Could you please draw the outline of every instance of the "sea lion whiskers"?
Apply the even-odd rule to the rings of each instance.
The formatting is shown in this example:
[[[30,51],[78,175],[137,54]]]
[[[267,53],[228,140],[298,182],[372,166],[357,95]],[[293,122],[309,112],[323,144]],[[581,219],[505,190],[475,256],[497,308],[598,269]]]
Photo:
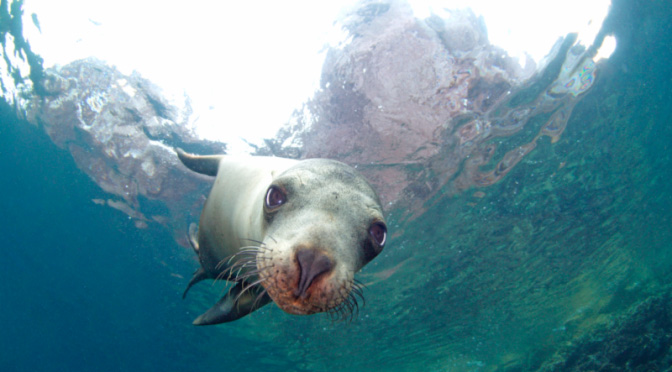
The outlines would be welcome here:
[[[242,265],[252,262],[254,262],[254,258],[250,257],[239,257],[234,263],[227,268],[221,271],[217,276],[216,280],[223,279],[228,272],[229,276],[226,280],[229,280],[233,270],[237,269]],[[232,259],[237,257],[232,257],[234,258],[227,260],[227,263],[222,263],[218,264],[218,269],[221,269],[222,266],[230,264]]]
[[[340,303],[339,305],[327,311],[328,316],[329,316],[332,323],[332,325],[341,321],[345,318],[344,310],[344,306]]]
[[[220,269],[225,265],[230,265],[228,268],[220,272],[215,279],[215,282],[224,279],[224,276],[228,274],[226,278],[227,281],[231,281],[232,277],[234,282],[239,280],[242,269],[247,268],[256,268],[256,262],[259,253],[266,253],[272,251],[272,249],[264,246],[245,246],[240,249],[240,251],[222,260],[216,265],[216,269]],[[238,269],[238,271],[234,276],[234,270]],[[237,260],[231,265],[231,262],[235,259]],[[261,259],[270,259],[265,257],[264,257]]]
[[[349,285],[343,285],[338,292],[339,298],[335,301],[338,301],[338,305],[326,311],[333,323],[344,321],[350,323],[359,315],[359,305],[357,297],[361,298],[363,303],[365,303],[362,291],[364,285],[360,282],[354,279],[349,281]],[[348,286],[351,287],[349,291],[345,290]]]
[[[261,299],[265,295],[267,295],[267,288],[264,288],[262,292],[258,295],[253,303],[252,307],[255,308],[257,304]]]
[[[265,266],[267,267],[258,268],[260,269],[251,270],[236,278],[235,277],[235,281],[244,281],[249,278],[260,274],[272,268],[272,266]]]
[[[353,319],[357,317],[358,313],[358,309],[357,302],[353,300],[353,297],[348,296],[343,300],[342,305],[343,311],[342,318],[338,320],[347,323],[345,324],[350,324],[353,320]]]
[[[242,275],[237,274],[235,278],[231,278],[231,274],[226,280],[228,282],[237,282],[242,284],[243,288],[240,292],[234,299],[236,302],[244,293],[246,291],[262,282],[264,280],[258,280],[254,283],[248,285],[245,282],[248,278],[261,273],[269,269],[271,267],[264,267],[266,268],[257,269],[247,272]],[[225,273],[221,273],[221,275]],[[266,290],[263,291],[266,292]]]
[[[362,307],[366,305],[366,302],[363,290],[366,289],[366,285],[357,279],[353,278],[350,284],[351,284],[351,290],[349,294],[350,297],[351,295],[356,304],[358,303],[357,298],[358,297],[361,299],[362,303]]]
[[[351,290],[354,295],[359,296],[360,299],[361,297],[362,302],[362,306],[365,306],[366,302],[363,292],[363,291],[366,287],[366,285],[360,281],[356,279],[353,279],[351,286]]]
[[[236,253],[240,253],[244,251],[254,252],[261,253],[261,252],[267,250],[268,250],[272,249],[265,245],[261,245],[257,246],[244,246],[239,248],[240,251]]]
[[[234,276],[234,281],[238,281],[235,278],[239,276],[242,269],[246,267],[256,267],[256,261],[254,257],[244,257],[236,262],[228,268],[222,271],[216,276],[214,280],[215,282],[221,280],[231,281],[232,276]],[[235,276],[232,274],[237,268],[238,270]],[[225,278],[227,274],[229,275]]]
[[[254,262],[258,254],[265,250],[269,251],[272,249],[262,246],[245,246],[240,249],[240,251],[233,254],[225,258],[218,262],[215,268],[219,270],[225,265],[230,265],[234,259],[242,259],[237,261],[232,265],[218,274],[215,280],[222,279],[224,274],[228,271],[230,275],[233,269],[243,264]]]
[[[249,257],[235,263],[228,269],[219,274],[221,275],[225,274],[228,270],[229,274],[226,280],[229,281],[242,281],[254,275],[257,275],[273,267],[273,265],[259,268],[256,262],[258,258]],[[241,275],[241,271],[246,268],[251,268],[251,269]],[[238,269],[234,277],[233,272],[236,269]]]
[[[230,256],[234,256],[237,254],[239,254],[244,251],[253,251],[258,253],[264,251],[264,250],[268,250],[272,249],[265,244],[266,243],[255,241],[257,240],[250,240],[251,241],[256,243],[260,245],[252,245],[242,246],[238,249],[239,251]],[[245,240],[249,240],[249,239],[243,239]]]
[[[252,270],[248,271],[241,275],[238,275],[232,280],[238,282],[243,282],[252,277],[257,276],[271,269],[274,266],[265,266],[267,267],[257,268],[256,267]]]
[[[349,323],[354,319],[355,315],[355,311],[356,309],[358,315],[358,307],[356,299],[352,293],[353,292],[349,292],[343,300],[343,304],[347,309],[347,313],[349,313],[349,317],[345,317],[347,318],[343,320],[345,321],[346,319],[348,324]]]
[[[267,294],[267,289],[266,287],[259,285],[266,280],[262,278],[254,282],[243,287],[239,294],[235,297],[234,301],[239,307],[240,305],[239,300],[246,292],[255,287],[261,287],[262,291],[256,296],[254,301],[252,304],[251,309],[255,309],[260,300]],[[271,287],[273,286],[268,286]]]
[[[261,287],[263,289],[255,298],[253,302],[251,307],[252,309],[256,309],[258,304],[264,296],[265,295],[267,295],[267,288]],[[261,283],[253,283],[247,287],[242,290],[241,291],[236,297],[233,301],[237,304],[237,308],[239,308],[241,304],[238,300],[244,293],[247,290],[255,286],[257,286]],[[260,305],[263,306],[264,304]]]
[[[231,265],[225,271],[233,267],[237,267],[243,263],[254,262],[256,261],[256,252],[255,254],[248,252],[240,252],[235,255],[227,260],[223,260],[217,265],[216,269],[221,269],[225,265]],[[235,259],[237,259],[232,265],[231,262]]]
[[[236,258],[239,256],[240,252],[238,252],[236,253],[226,257],[218,262],[215,266],[215,269],[220,270],[223,266],[228,265]]]
[[[339,291],[339,300],[340,300],[339,304],[333,307],[326,311],[332,323],[336,323],[341,320],[342,320],[344,315],[343,313],[344,309],[343,300],[343,296]]]
[[[354,311],[351,311],[351,316],[349,320],[349,322],[358,317],[359,311],[359,305],[357,300],[355,296],[351,293],[349,294],[348,301],[353,308],[354,306]]]
[[[255,239],[245,238],[240,239],[256,243],[263,247],[267,246],[265,245],[267,244],[263,242]]]
[[[244,246],[240,248],[238,252],[226,257],[220,261],[218,263],[215,268],[219,269],[226,264],[230,264],[232,260],[238,256],[250,255],[255,256],[259,253],[266,251],[271,251],[271,248],[266,247],[262,242],[262,245],[258,246]]]
[[[236,301],[237,302],[240,297],[245,294],[245,292],[258,285],[262,283],[265,279],[261,278],[263,279],[258,279],[258,280],[246,286],[244,286],[240,293],[237,295],[234,301]]]
[[[229,269],[229,275],[227,279],[226,280],[231,282],[232,278],[233,271],[238,265],[238,269],[236,273],[233,277],[233,281],[237,281],[240,276],[240,274],[244,268],[249,267],[256,267],[256,261],[251,261],[250,259],[250,261],[242,263],[237,263]]]

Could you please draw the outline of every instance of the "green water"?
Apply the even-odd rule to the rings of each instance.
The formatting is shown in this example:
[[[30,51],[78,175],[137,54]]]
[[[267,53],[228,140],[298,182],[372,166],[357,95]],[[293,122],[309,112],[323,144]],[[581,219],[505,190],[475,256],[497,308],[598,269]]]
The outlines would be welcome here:
[[[77,168],[66,151],[56,149],[42,131],[16,119],[5,104],[0,126],[2,238],[0,269],[0,361],[1,371],[200,371],[520,371],[549,370],[656,371],[669,369],[672,362],[672,301],[670,297],[672,258],[672,47],[672,9],[668,1],[617,1],[606,29],[614,32],[619,42],[616,53],[599,67],[596,83],[576,107],[564,133],[555,144],[546,137],[503,180],[487,188],[467,190],[454,196],[435,199],[424,214],[413,220],[403,219],[401,211],[392,211],[388,225],[394,236],[383,253],[358,276],[366,285],[366,305],[351,324],[333,323],[325,316],[296,317],[270,305],[237,322],[215,327],[192,327],[191,320],[219,296],[207,284],[193,290],[188,301],[180,300],[184,285],[195,264],[191,253],[176,245],[168,232],[155,227],[140,231],[122,214],[89,202],[94,198],[105,198],[105,193]],[[521,139],[515,136],[503,140],[515,144]]]

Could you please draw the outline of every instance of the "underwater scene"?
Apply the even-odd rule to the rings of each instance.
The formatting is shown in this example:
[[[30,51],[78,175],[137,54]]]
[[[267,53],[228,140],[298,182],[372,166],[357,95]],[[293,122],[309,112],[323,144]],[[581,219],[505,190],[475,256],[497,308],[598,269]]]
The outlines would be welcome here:
[[[281,284],[269,285],[263,260],[278,233],[242,248],[256,270],[235,278],[250,278],[253,306],[234,299],[240,319],[199,327],[191,323],[235,290],[223,275],[195,284],[182,299],[193,273],[208,261],[191,248],[210,249],[201,214],[218,171],[177,158],[175,147],[199,155],[236,153],[231,142],[203,138],[193,129],[199,115],[197,105],[184,95],[173,95],[139,72],[128,73],[94,56],[48,67],[25,33],[30,26],[48,34],[47,24],[40,25],[40,10],[26,11],[30,1],[1,1],[0,200],[0,371],[475,371],[672,371],[672,136],[672,3],[666,0],[613,0],[594,38],[586,42],[571,32],[550,45],[545,59],[523,63],[490,42],[492,30],[470,9],[420,16],[403,0],[359,1],[343,14],[337,25],[347,37],[325,49],[318,88],[277,131],[264,132],[263,142],[248,142],[252,156],[291,158],[290,164],[312,164],[304,160],[327,157],[357,169],[321,185],[325,189],[362,175],[379,200],[348,199],[349,218],[368,212],[364,247],[345,246],[345,252],[355,251],[346,293],[312,315],[295,315],[278,294]],[[297,258],[300,271],[311,265],[319,271],[301,276],[294,298],[314,296],[327,268],[351,256],[336,256]],[[265,232],[293,189],[280,185],[254,201],[263,209]],[[599,59],[599,50],[612,39],[618,45],[610,56]],[[242,196],[249,181],[232,178]],[[222,122],[222,130],[241,124]]]

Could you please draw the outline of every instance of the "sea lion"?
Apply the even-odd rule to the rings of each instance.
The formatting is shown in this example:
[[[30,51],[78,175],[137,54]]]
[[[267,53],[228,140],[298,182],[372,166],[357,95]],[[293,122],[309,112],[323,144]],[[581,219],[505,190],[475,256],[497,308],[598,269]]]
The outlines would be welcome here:
[[[354,274],[381,252],[387,240],[387,229],[380,201],[376,193],[366,180],[353,168],[338,161],[323,159],[296,160],[273,157],[238,157],[226,155],[198,156],[175,149],[183,165],[196,172],[217,177],[201,213],[198,229],[190,228],[190,240],[202,266],[195,272],[184,293],[183,298],[194,284],[205,279],[224,279],[235,283],[225,296],[194,321],[194,325],[211,325],[236,320],[271,302],[290,314],[309,314],[325,312],[336,318],[349,318],[358,309],[357,296],[363,300],[362,285],[354,279]]]

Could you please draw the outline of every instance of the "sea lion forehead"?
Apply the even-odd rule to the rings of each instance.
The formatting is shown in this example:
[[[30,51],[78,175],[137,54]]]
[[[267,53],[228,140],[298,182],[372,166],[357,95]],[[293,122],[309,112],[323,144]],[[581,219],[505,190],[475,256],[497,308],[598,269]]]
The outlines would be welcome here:
[[[348,165],[338,161],[327,159],[307,159],[296,164],[279,175],[274,182],[291,188],[295,187],[308,186],[313,189],[318,185],[328,186],[330,188],[338,188],[342,186],[352,189],[356,189],[375,203],[381,205],[378,196],[371,186],[363,176],[352,167]]]

